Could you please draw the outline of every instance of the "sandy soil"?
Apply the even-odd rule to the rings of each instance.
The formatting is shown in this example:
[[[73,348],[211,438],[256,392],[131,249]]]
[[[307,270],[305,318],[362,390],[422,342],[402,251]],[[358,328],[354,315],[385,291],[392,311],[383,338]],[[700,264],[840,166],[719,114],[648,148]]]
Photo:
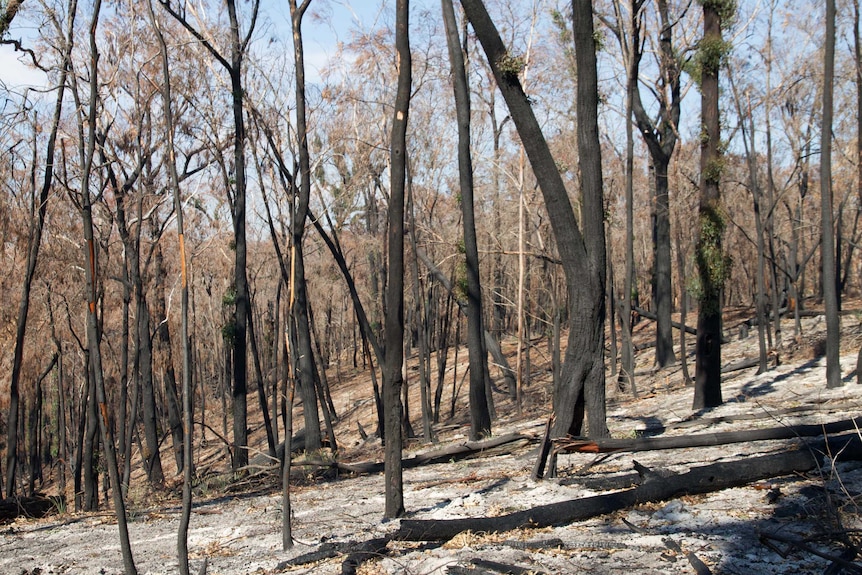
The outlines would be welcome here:
[[[360,573],[446,574],[483,560],[515,565],[536,573],[695,573],[690,553],[714,573],[824,573],[831,561],[798,549],[782,555],[758,540],[762,531],[807,539],[816,550],[837,556],[843,549],[817,536],[842,527],[856,543],[862,524],[857,505],[862,492],[862,464],[841,461],[840,454],[823,473],[779,478],[721,492],[651,504],[567,526],[490,535],[465,533],[441,545],[389,542],[388,555],[364,564]],[[341,573],[343,555],[303,565],[291,565],[290,560],[332,544],[357,543],[392,533],[400,521],[383,521],[383,476],[365,476],[301,481],[294,489],[292,504],[295,548],[281,551],[281,496],[272,473],[263,472],[231,493],[223,477],[212,471],[198,489],[191,526],[192,570],[198,570],[206,557],[209,574]],[[640,376],[641,399],[611,394],[608,423],[614,437],[631,437],[644,428],[664,425],[668,436],[791,424],[835,421],[858,415],[862,402],[853,372],[859,329],[849,326],[842,366],[847,385],[834,391],[825,389],[825,360],[805,356],[810,345],[802,340],[788,345],[783,365],[758,376],[753,368],[726,375],[723,388],[726,403],[704,417],[748,416],[752,419],[674,428],[668,427],[691,416],[691,389],[684,387],[678,368]],[[561,455],[559,477],[538,482],[529,479],[536,455],[536,443],[503,455],[409,469],[403,474],[408,517],[428,519],[495,515],[547,503],[598,494],[585,487],[585,479],[632,471],[633,459],[651,468],[681,472],[693,466],[786,449],[792,441],[771,441],[716,447],[614,455],[597,461],[593,455]],[[21,520],[1,528],[0,573],[18,575],[122,573],[116,522],[109,513],[66,515],[40,520]],[[176,499],[140,491],[132,495],[130,530],[138,572],[151,575],[178,573],[175,546],[179,511]],[[495,434],[518,432],[539,437],[547,412],[541,408],[520,419],[503,399]],[[343,423],[343,443],[355,442],[341,453],[343,459],[376,459],[381,454],[375,442],[359,443],[354,419],[365,417],[355,408]],[[757,353],[755,334],[724,347],[726,364]],[[464,425],[449,425],[441,436],[443,443],[464,441]],[[533,401],[539,406],[547,393],[546,384],[534,382]],[[359,393],[355,390],[338,397],[341,406],[351,406]],[[806,333],[813,339],[821,326],[817,319],[806,322]],[[639,369],[647,369],[651,360],[647,352],[638,357]],[[781,417],[779,411],[799,407],[804,409]],[[411,453],[437,447],[411,445]],[[587,474],[576,474],[587,465]]]

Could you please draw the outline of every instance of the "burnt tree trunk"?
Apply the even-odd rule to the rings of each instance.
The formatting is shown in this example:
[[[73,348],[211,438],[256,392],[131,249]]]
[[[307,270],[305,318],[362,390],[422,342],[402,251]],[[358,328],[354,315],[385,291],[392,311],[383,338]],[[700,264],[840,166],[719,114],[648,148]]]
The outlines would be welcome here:
[[[164,284],[166,274],[164,270],[161,246],[157,246],[154,260],[155,292],[155,316],[158,323],[156,330],[157,349],[163,363],[163,382],[167,407],[168,423],[170,428],[175,459],[178,473],[182,472],[183,468],[184,458],[182,417],[179,397],[177,392],[176,375],[174,365],[171,339],[166,309],[166,298]]]
[[[579,78],[578,105],[580,153],[595,154],[582,157],[583,233],[576,220],[569,196],[532,108],[518,78],[517,71],[501,65],[511,58],[481,0],[462,0],[462,4],[487,57],[497,84],[503,95],[540,185],[556,240],[565,275],[572,321],[560,383],[554,391],[555,435],[561,436],[573,431],[579,432],[583,421],[581,409],[586,387],[590,405],[590,435],[601,436],[607,435],[604,406],[604,381],[603,348],[605,264],[602,197],[599,150],[595,120],[597,97],[592,11],[589,1],[578,0],[573,3]]]
[[[322,445],[322,441],[316,389],[319,381],[312,345],[308,311],[308,300],[303,245],[304,232],[308,213],[311,189],[311,176],[306,115],[305,70],[301,23],[309,1],[304,1],[298,9],[295,0],[290,0],[294,46],[297,132],[299,155],[299,179],[293,212],[291,231],[294,253],[294,303],[292,311],[295,321],[299,363],[297,377],[297,384],[302,401],[306,435],[306,450],[311,451],[319,450]]]
[[[842,386],[840,362],[840,337],[839,298],[834,280],[836,263],[833,214],[832,171],[832,138],[834,65],[836,34],[835,29],[836,11],[835,0],[826,0],[826,26],[822,99],[821,152],[820,160],[821,182],[821,217],[822,235],[821,244],[822,268],[822,286],[827,329],[826,344],[826,383],[828,389]]]
[[[462,213],[466,267],[467,325],[467,339],[470,374],[469,394],[470,400],[470,439],[476,441],[491,434],[491,419],[485,382],[488,375],[488,367],[483,338],[484,331],[478,248],[476,231],[473,189],[473,168],[470,147],[471,120],[469,87],[465,65],[464,51],[460,44],[455,14],[451,0],[442,0],[442,9],[445,26],[456,108],[458,129],[458,153],[460,201]]]
[[[402,406],[400,392],[403,385],[402,371],[404,331],[404,232],[406,157],[406,136],[412,79],[409,33],[409,0],[396,0],[396,15],[395,45],[397,56],[398,81],[391,132],[390,153],[390,193],[388,231],[388,273],[386,289],[385,328],[385,357],[383,369],[383,388],[382,395],[384,411],[385,446],[385,517],[392,518],[404,514],[403,479],[401,463],[402,443]]]
[[[668,168],[678,139],[678,128],[682,93],[680,85],[681,64],[673,46],[673,31],[674,23],[670,18],[667,0],[658,0],[657,6],[661,27],[659,37],[660,82],[659,115],[654,123],[642,101],[640,90],[636,85],[632,91],[632,104],[637,126],[647,146],[653,166],[654,199],[653,214],[653,250],[654,254],[653,291],[657,317],[656,334],[656,363],[659,368],[675,363],[671,323],[672,292],[671,279],[670,220]],[[632,77],[638,78],[643,47],[641,42],[632,42],[633,64]]]
[[[68,72],[71,65],[69,61],[74,42],[73,32],[77,1],[70,0],[66,32],[63,48],[63,59],[57,84],[58,88],[51,128],[46,145],[45,171],[37,205],[33,206],[36,218],[32,218],[32,227],[27,256],[26,269],[19,302],[10,386],[9,405],[7,424],[6,482],[5,487],[6,497],[12,497],[15,493],[17,458],[19,403],[19,386],[22,367],[31,289],[36,270],[53,178],[55,148],[62,110]],[[4,34],[22,2],[13,0],[7,3],[4,13],[0,13],[0,37]]]
[[[720,15],[717,8],[708,2],[703,5],[704,27],[702,53],[710,52],[709,57],[702,58],[701,108],[702,122],[700,178],[699,232],[695,255],[700,283],[700,296],[696,342],[695,385],[693,407],[696,410],[718,406],[722,403],[721,384],[721,333],[722,293],[725,281],[729,273],[730,263],[723,247],[725,216],[721,203],[719,186],[722,175],[719,105],[719,71],[723,50]]]

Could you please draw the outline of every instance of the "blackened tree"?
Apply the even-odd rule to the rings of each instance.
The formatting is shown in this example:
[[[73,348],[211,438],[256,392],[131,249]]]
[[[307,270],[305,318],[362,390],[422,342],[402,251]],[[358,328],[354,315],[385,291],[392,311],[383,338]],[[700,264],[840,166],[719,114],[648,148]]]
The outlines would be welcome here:
[[[701,77],[702,119],[700,178],[699,230],[695,258],[697,263],[699,283],[699,305],[696,344],[696,363],[694,409],[713,407],[722,404],[721,385],[721,292],[730,269],[730,260],[723,248],[723,237],[725,225],[725,215],[721,205],[719,186],[724,164],[721,151],[719,105],[719,70],[728,51],[728,45],[722,38],[722,21],[728,21],[734,8],[730,0],[703,0],[704,30],[697,57]]]
[[[566,281],[571,321],[566,352],[559,382],[554,389],[554,435],[581,434],[585,407],[589,414],[589,435],[597,437],[606,436],[604,355],[605,289],[606,278],[603,192],[601,185],[601,171],[594,172],[600,157],[596,121],[598,96],[591,2],[587,0],[575,0],[573,4],[578,73],[579,148],[583,146],[581,161],[582,231],[576,219],[565,185],[518,76],[521,60],[507,51],[494,24],[481,0],[462,0],[462,4],[487,57],[497,84],[503,95],[541,189],[552,226]]]
[[[466,266],[467,302],[466,310],[468,329],[467,341],[468,345],[470,380],[469,388],[471,427],[470,436],[473,441],[491,434],[491,419],[486,392],[485,379],[488,375],[487,354],[485,350],[478,248],[473,197],[473,170],[470,146],[470,100],[468,83],[463,54],[458,35],[454,9],[451,0],[442,0],[442,9],[446,32],[456,107],[458,131],[458,154],[460,199],[463,221]]]
[[[390,194],[388,228],[388,253],[389,261],[384,324],[385,328],[385,360],[383,370],[383,395],[385,439],[385,517],[390,518],[398,517],[404,513],[402,462],[402,414],[403,408],[400,396],[403,380],[402,372],[404,328],[404,231],[406,164],[406,135],[412,78],[409,36],[409,0],[396,0],[396,46],[398,79],[390,146]]]

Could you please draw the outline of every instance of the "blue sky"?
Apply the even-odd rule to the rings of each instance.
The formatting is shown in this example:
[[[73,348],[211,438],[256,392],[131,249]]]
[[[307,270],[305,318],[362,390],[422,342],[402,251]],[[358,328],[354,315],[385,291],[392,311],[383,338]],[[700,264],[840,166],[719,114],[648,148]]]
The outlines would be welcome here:
[[[308,76],[313,81],[318,75],[318,71],[335,52],[338,41],[348,41],[352,26],[367,30],[376,27],[380,22],[394,18],[394,2],[375,0],[313,0],[303,22],[303,26]],[[9,45],[0,45],[0,80],[10,88],[28,86],[44,87],[44,73],[26,65],[24,57]],[[290,47],[290,18],[287,0],[262,0],[261,11],[265,18],[262,24],[270,26],[269,34],[276,35]],[[27,17],[36,8],[36,3],[25,3],[24,8],[13,22],[9,37],[22,40],[26,46],[31,46],[36,33],[33,22]],[[414,0],[416,6],[427,5],[428,1]]]

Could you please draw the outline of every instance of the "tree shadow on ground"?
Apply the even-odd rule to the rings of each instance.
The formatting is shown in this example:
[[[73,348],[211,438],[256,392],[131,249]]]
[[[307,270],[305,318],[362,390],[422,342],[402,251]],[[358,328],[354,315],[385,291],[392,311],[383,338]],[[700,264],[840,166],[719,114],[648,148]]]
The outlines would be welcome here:
[[[817,367],[822,358],[818,357],[809,360],[804,363],[797,366],[792,370],[766,378],[757,378],[743,385],[738,394],[725,402],[744,402],[753,397],[759,397],[775,391],[774,384],[799,376],[812,370]]]
[[[766,480],[735,489],[756,490],[762,494],[759,509],[746,511],[737,507],[735,499],[724,494],[710,494],[703,496],[707,503],[677,498],[645,517],[642,512],[630,511],[628,515],[647,519],[645,533],[670,537],[687,552],[692,552],[709,565],[713,573],[862,573],[862,563],[847,566],[815,554],[813,550],[826,556],[851,561],[856,555],[847,552],[858,545],[858,522],[862,475],[862,462],[837,463],[832,469]],[[755,512],[770,509],[764,517],[752,520],[744,515]],[[769,535],[802,543],[809,549],[787,542],[770,539]]]

